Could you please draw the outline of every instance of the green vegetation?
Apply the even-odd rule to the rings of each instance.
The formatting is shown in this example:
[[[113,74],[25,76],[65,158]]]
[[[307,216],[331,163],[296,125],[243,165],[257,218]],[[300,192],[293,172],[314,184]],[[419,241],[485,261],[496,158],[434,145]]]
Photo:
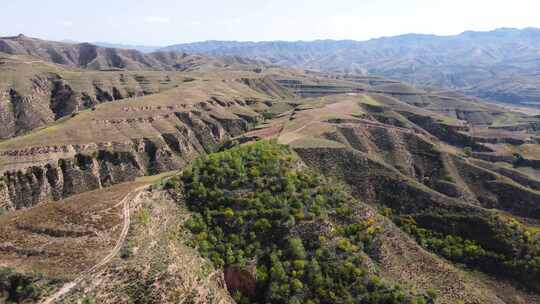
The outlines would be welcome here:
[[[146,209],[140,209],[137,214],[137,218],[138,222],[142,224],[144,226],[148,224],[150,220],[150,212]]]
[[[367,95],[363,94],[365,95],[361,95],[360,103],[369,105],[374,106],[380,107],[383,106],[382,104],[371,96]]]
[[[93,298],[85,297],[82,302],[84,304],[92,304],[95,302],[91,299]]]
[[[471,157],[473,154],[472,148],[467,146],[468,147],[464,147],[463,150],[464,153],[466,157]]]
[[[460,236],[420,227],[412,217],[401,217],[396,220],[403,230],[415,237],[418,243],[422,246],[433,251],[446,259],[478,269],[488,273],[514,278],[530,288],[539,289],[538,283],[540,279],[540,235],[523,228],[520,224],[512,220],[505,221],[495,218],[489,219],[497,229],[489,242],[487,239],[479,240],[468,239]],[[508,245],[512,249],[505,249]]]
[[[368,274],[362,263],[364,252],[369,254],[373,239],[380,229],[375,219],[361,220],[356,213],[363,207],[343,190],[320,176],[298,165],[288,148],[271,142],[262,141],[251,145],[237,147],[198,159],[190,169],[185,170],[180,180],[172,179],[167,183],[168,188],[176,188],[180,191],[183,183],[187,205],[193,212],[193,217],[185,224],[194,234],[194,243],[202,255],[210,259],[218,267],[234,266],[244,268],[255,265],[253,273],[256,279],[256,290],[231,290],[238,303],[434,303],[433,293],[413,299],[405,294],[398,286],[391,287],[382,282],[379,278]]]
[[[492,123],[491,126],[504,126],[513,125],[520,122],[522,120],[520,116],[515,113],[511,112],[507,112],[502,115],[497,116]]]
[[[41,293],[38,283],[43,277],[39,275],[35,277],[18,273],[9,268],[0,267],[0,301],[6,301],[4,303],[12,303],[35,302],[39,297]]]

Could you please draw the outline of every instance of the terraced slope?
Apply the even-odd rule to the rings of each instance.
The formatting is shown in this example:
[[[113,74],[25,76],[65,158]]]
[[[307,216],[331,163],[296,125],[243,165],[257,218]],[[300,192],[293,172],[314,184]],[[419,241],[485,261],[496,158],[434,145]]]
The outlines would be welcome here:
[[[118,71],[101,72],[95,71],[85,71],[48,63],[35,57],[20,55],[9,55],[0,53],[0,110],[2,114],[0,121],[3,127],[0,131],[0,140],[24,134],[34,129],[48,125],[59,119],[96,106],[97,104],[158,93],[175,87],[184,81],[191,80],[180,73],[149,71],[140,72]]]
[[[132,210],[132,219],[127,239],[124,243],[120,253],[108,264],[83,280],[69,293],[59,299],[57,303],[72,303],[85,300],[96,303],[122,303],[131,302],[156,303],[235,303],[224,286],[223,275],[221,269],[215,269],[209,261],[201,257],[193,248],[188,245],[192,235],[185,226],[185,222],[190,216],[185,207],[178,205],[168,193],[154,190],[143,194]]]
[[[1,259],[4,264],[8,264],[22,271],[30,272],[37,268],[49,277],[61,277],[66,280],[73,279],[80,273],[86,270],[99,262],[115,244],[120,234],[123,219],[121,202],[129,193],[146,183],[128,183],[103,190],[91,191],[62,201],[46,204],[36,208],[14,212],[2,218],[2,242]],[[128,199],[133,200],[133,196]]]

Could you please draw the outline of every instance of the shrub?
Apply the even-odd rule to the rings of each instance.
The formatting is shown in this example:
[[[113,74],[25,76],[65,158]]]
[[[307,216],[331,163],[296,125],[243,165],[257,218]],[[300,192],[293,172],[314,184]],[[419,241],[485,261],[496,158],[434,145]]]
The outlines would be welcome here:
[[[498,230],[493,232],[491,242],[499,242],[491,245],[490,249],[484,247],[478,241],[421,227],[411,217],[397,217],[396,222],[404,231],[414,236],[419,244],[449,260],[465,264],[469,266],[490,273],[510,277],[518,280],[532,288],[538,289],[537,283],[540,279],[540,236],[534,235],[526,230],[517,222],[500,220],[497,216],[490,218],[487,222]],[[504,250],[500,244],[510,245],[513,250]]]

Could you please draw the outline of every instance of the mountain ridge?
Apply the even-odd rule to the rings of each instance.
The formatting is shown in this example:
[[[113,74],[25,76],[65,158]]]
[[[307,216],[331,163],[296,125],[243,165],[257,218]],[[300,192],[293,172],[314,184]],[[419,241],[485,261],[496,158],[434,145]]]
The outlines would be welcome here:
[[[442,36],[423,34],[406,34],[398,36],[377,38],[365,41],[341,40],[242,42],[210,41],[170,46],[160,49],[166,51],[183,51],[214,56],[241,56],[289,67],[302,68],[344,74],[374,75],[404,81],[418,86],[444,88],[459,90],[473,96],[509,103],[527,103],[540,104],[539,76],[537,72],[540,67],[540,28],[515,29],[511,28],[503,28],[487,32],[467,31],[458,35]]]
[[[190,55],[183,52],[170,52],[160,51],[149,53],[143,53],[136,50],[102,47],[88,42],[78,43],[71,43],[51,41],[28,37],[22,35],[0,38],[0,53],[5,53],[11,55],[22,55],[31,56],[49,62],[66,66],[91,70],[146,70],[169,71],[184,71],[203,66],[224,66],[235,64],[235,57],[221,59],[211,58],[201,55]]]

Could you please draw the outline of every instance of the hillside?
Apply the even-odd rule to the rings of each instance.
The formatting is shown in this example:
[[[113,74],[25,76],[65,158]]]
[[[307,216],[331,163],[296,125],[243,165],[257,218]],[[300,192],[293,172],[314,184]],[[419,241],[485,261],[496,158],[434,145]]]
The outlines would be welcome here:
[[[250,70],[259,68],[257,63],[239,58],[227,58],[220,60],[199,56],[168,54],[153,54],[166,61],[166,66],[151,66],[146,65],[136,66],[128,66],[110,62],[104,65],[92,66],[53,58],[39,52],[47,48],[63,49],[69,58],[74,58],[69,52],[76,52],[74,45],[46,42],[24,37],[15,39],[25,42],[39,42],[39,44],[28,46],[25,50],[13,49],[14,55],[0,52],[0,122],[5,127],[0,130],[0,139],[5,139],[24,134],[32,130],[51,124],[57,120],[84,110],[93,108],[98,104],[154,94],[178,87],[183,82],[192,81],[184,73],[198,71],[225,70]],[[179,59],[173,63],[167,61]],[[123,52],[122,50],[109,50]]]
[[[504,28],[488,32],[467,32],[454,36],[419,35],[413,34],[375,39],[367,41],[345,41],[323,40],[308,42],[286,42],[282,41],[260,42],[243,42],[213,41],[174,45],[161,49],[165,51],[181,51],[218,56],[229,56],[234,55],[261,60],[274,64],[348,74],[375,75],[402,80],[419,86],[458,89],[475,96],[511,103],[539,104],[538,78],[540,39],[540,29],[528,28],[521,30]]]
[[[337,74],[250,64],[249,60],[240,65],[208,66],[182,71],[100,71],[56,64],[32,55],[2,55],[3,83],[2,116],[14,126],[0,144],[0,300],[52,303],[347,303],[492,303],[496,304],[539,303],[540,288],[540,116],[518,107],[504,107],[451,90],[424,89],[384,77]]]
[[[2,114],[0,120],[3,126],[0,132],[0,139],[5,139],[26,133],[34,129],[48,125],[61,118],[92,108],[101,103],[114,101],[157,93],[173,88],[187,79],[174,72],[142,71],[137,72],[125,71],[87,71],[49,63],[38,58],[26,55],[10,55],[0,53],[0,105]]]

